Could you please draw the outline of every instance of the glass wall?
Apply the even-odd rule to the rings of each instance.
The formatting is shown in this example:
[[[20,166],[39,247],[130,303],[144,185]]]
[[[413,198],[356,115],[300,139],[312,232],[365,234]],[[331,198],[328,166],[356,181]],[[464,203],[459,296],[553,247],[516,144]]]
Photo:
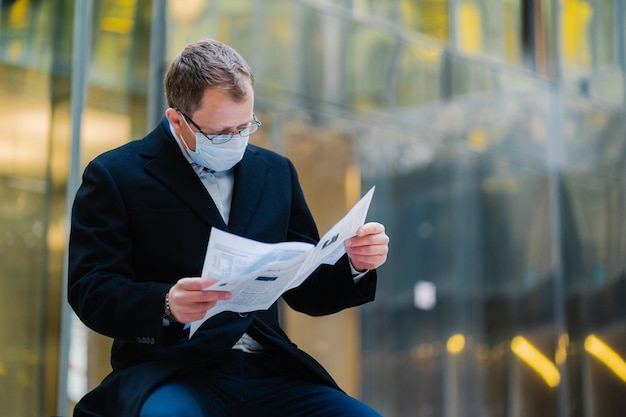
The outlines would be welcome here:
[[[110,340],[89,331],[76,320],[62,321],[65,237],[72,176],[98,153],[143,135],[163,113],[161,78],[169,60],[187,43],[209,36],[230,44],[242,53],[257,73],[256,112],[264,125],[250,140],[289,156],[294,162],[321,232],[327,231],[370,186],[377,186],[369,218],[384,223],[391,238],[389,261],[380,270],[376,302],[326,318],[309,318],[284,308],[283,321],[294,341],[324,364],[347,392],[363,399],[386,416],[615,417],[626,413],[626,310],[624,306],[626,230],[625,156],[626,118],[626,0],[565,0],[558,2],[510,0],[269,0],[261,2],[238,0],[92,0],[79,3],[68,0],[2,0],[0,11],[0,244],[0,314],[11,319],[0,324],[0,414],[25,416],[68,415],[74,402],[108,373]],[[84,75],[84,105],[72,113],[72,82]],[[89,20],[74,34],[73,22],[79,5],[89,4]],[[73,39],[86,39],[87,50],[72,59]],[[61,322],[71,326],[70,340],[59,340]],[[80,145],[81,159],[70,159],[70,147]]]
[[[88,334],[81,329],[72,332],[74,336],[83,332],[85,338],[74,337],[69,367],[61,367],[68,353],[66,341],[61,340],[64,269],[68,208],[68,175],[72,164],[81,165],[81,161],[71,159],[72,127],[83,121],[82,137],[83,161],[106,149],[128,141],[145,130],[150,17],[150,1],[85,1],[82,5],[93,4],[93,22],[88,22],[89,32],[79,34],[91,40],[83,68],[88,77],[85,107],[79,120],[71,120],[72,77],[75,3],[71,1],[2,0],[0,11],[0,131],[0,240],[0,313],[4,319],[0,329],[0,415],[36,417],[68,413],[68,404],[58,404],[58,389],[65,388],[63,382],[70,373],[70,399],[83,392],[88,383],[80,378],[88,376],[92,386],[107,372],[109,341]],[[91,347],[90,355],[80,356],[80,347]]]
[[[59,355],[59,311],[62,300],[63,258],[65,239],[65,187],[68,169],[69,123],[69,65],[71,54],[72,26],[63,20],[73,14],[69,4],[55,4],[41,1],[2,1],[0,9],[0,171],[0,314],[3,318],[0,328],[0,415],[37,417],[51,413],[55,406]]]
[[[83,68],[85,80],[84,91],[84,107],[80,116],[80,174],[87,163],[100,153],[142,136],[146,133],[147,119],[147,96],[149,77],[149,60],[151,25],[151,0],[100,0],[91,2],[88,12],[93,18],[92,23],[87,25],[88,33],[83,35],[89,38],[86,62]],[[69,409],[90,389],[96,386],[110,371],[109,359],[111,340],[84,327],[76,317],[72,315],[70,321],[69,365],[67,379]]]

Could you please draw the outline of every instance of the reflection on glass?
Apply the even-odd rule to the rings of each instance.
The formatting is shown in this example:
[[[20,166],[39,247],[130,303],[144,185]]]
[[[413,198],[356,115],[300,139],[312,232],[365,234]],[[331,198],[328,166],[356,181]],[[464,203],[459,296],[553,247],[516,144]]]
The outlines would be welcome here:
[[[1,3],[0,18],[0,129],[3,133],[0,137],[0,277],[0,315],[5,318],[0,326],[0,415],[34,417],[53,414],[56,401],[59,348],[59,317],[63,263],[65,202],[64,187],[67,177],[68,166],[52,160],[67,155],[68,140],[62,133],[68,124],[67,101],[68,92],[67,73],[63,71],[67,56],[66,40],[71,37],[71,32],[58,25],[55,18],[65,9],[60,5],[30,1],[5,1]]]
[[[165,55],[198,38],[213,37],[233,45],[249,60],[257,75],[256,111],[265,125],[251,140],[292,157],[322,232],[372,185],[378,186],[369,217],[385,224],[392,243],[388,263],[380,270],[376,301],[358,311],[324,320],[286,316],[289,332],[332,371],[349,392],[366,399],[386,416],[431,416],[464,417],[468,415],[555,417],[566,407],[574,416],[626,416],[625,354],[626,286],[626,195],[623,186],[626,146],[624,43],[624,2],[572,0],[557,2],[505,0],[263,1],[204,1],[170,0],[167,1]],[[0,314],[13,318],[0,324],[0,415],[34,417],[55,414],[58,347],[58,329],[67,209],[65,205],[70,124],[69,117],[72,1],[8,0],[0,2],[0,275]],[[94,2],[93,50],[82,135],[83,160],[145,134],[151,8],[146,0]],[[74,341],[72,400],[99,382],[108,371],[109,340],[78,328]]]
[[[548,358],[528,340],[522,336],[515,336],[511,342],[511,350],[541,376],[545,382],[549,387],[553,388],[559,385],[561,378],[559,371],[552,361]]]
[[[626,363],[623,358],[608,345],[599,338],[592,334],[585,339],[584,346],[586,351],[598,359],[604,364],[623,381],[626,382]]]

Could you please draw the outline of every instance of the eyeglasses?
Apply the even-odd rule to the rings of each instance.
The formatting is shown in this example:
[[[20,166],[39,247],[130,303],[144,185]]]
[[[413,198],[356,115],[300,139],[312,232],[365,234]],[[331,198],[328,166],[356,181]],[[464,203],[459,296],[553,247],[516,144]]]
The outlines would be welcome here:
[[[253,113],[253,121],[249,123],[245,127],[237,129],[237,133],[232,133],[234,132],[212,135],[210,135],[202,131],[202,130],[191,118],[181,111],[182,110],[177,109],[178,112],[189,122],[202,134],[209,140],[214,144],[223,144],[231,140],[236,134],[242,137],[247,137],[257,131],[258,127],[262,125],[258,118]]]

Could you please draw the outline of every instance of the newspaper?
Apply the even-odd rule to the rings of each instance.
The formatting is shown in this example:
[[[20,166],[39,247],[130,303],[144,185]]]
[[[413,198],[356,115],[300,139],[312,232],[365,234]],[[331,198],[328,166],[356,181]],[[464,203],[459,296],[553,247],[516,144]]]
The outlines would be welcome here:
[[[226,311],[245,313],[267,309],[285,292],[302,284],[311,273],[322,264],[334,264],[345,254],[344,241],[355,235],[358,228],[364,224],[374,191],[373,186],[350,211],[325,234],[316,245],[300,242],[263,243],[242,237],[214,228],[212,229],[201,276],[219,280],[204,290],[230,291],[232,295],[231,299],[218,301],[214,307],[208,310],[204,318],[190,324],[190,338],[204,321],[217,314]]]

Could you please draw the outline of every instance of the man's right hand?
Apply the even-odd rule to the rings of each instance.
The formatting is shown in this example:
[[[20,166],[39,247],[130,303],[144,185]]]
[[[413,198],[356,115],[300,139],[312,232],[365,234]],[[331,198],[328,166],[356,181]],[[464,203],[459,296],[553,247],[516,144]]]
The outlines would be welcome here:
[[[204,318],[205,314],[208,310],[216,305],[217,301],[230,299],[232,295],[226,291],[221,291],[203,290],[217,281],[215,279],[207,278],[182,278],[170,289],[168,293],[170,312],[177,321],[181,323],[187,323]]]

